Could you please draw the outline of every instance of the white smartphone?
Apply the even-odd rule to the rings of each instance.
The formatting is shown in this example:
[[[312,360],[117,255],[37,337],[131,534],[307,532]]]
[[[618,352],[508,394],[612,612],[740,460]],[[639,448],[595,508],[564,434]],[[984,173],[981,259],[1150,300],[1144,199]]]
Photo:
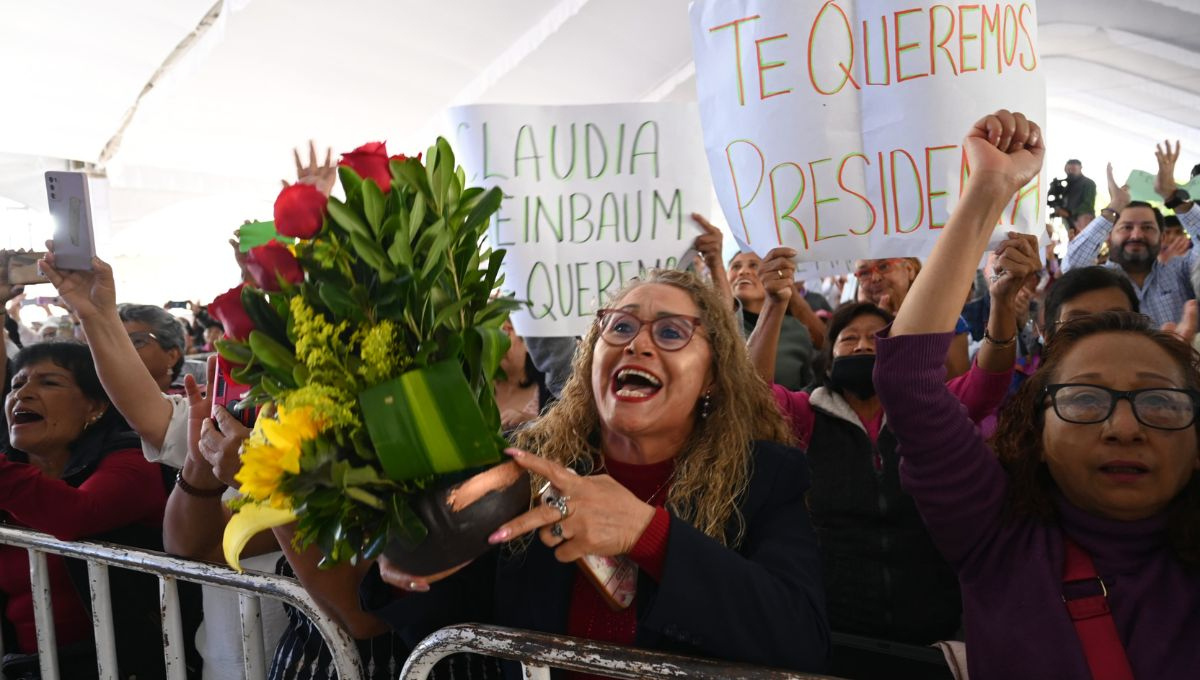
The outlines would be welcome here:
[[[55,225],[53,240],[55,264],[60,270],[91,270],[95,251],[95,245],[92,208],[87,176],[81,172],[47,171],[45,176],[49,209]]]

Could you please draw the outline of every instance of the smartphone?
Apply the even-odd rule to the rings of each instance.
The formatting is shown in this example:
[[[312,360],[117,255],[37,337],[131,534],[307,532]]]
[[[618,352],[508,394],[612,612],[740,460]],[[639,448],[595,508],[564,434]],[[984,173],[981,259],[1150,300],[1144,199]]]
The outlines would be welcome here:
[[[257,407],[245,401],[245,396],[250,390],[249,386],[227,380],[225,376],[228,370],[228,362],[222,357],[218,357],[215,383],[212,402],[213,413],[214,419],[217,407],[223,407],[247,428],[253,428],[258,412]]]
[[[634,600],[637,588],[638,570],[636,563],[626,556],[603,556],[587,555],[576,560],[577,565],[588,579],[599,591],[611,609],[618,611],[628,608]],[[543,504],[551,503],[562,494],[558,489],[548,482],[541,490],[541,500]]]
[[[37,266],[37,261],[44,257],[46,253],[30,252],[13,252],[8,255],[7,268],[7,280],[12,285],[28,285],[46,283],[47,279],[42,275]]]
[[[66,270],[91,270],[95,249],[92,207],[87,176],[81,172],[47,171],[45,176],[49,208],[55,227],[53,239],[56,267]]]
[[[168,301],[164,306],[165,309],[189,309],[190,303],[186,301]]]

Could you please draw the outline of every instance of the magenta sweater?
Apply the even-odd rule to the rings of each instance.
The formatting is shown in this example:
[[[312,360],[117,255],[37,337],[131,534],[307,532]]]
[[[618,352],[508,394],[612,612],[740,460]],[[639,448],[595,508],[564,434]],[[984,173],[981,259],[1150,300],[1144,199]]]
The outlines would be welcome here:
[[[1058,498],[1061,525],[1046,525],[1031,521],[1005,523],[1001,516],[1009,482],[1007,475],[944,383],[944,363],[952,333],[879,338],[874,379],[891,428],[899,443],[902,484],[915,500],[935,543],[958,573],[962,589],[969,669],[972,680],[1019,678],[1090,679],[1090,675],[1077,636],[1061,599],[1064,531],[1090,553],[1107,588],[1116,626],[1137,679],[1200,679],[1200,573],[1187,571],[1172,555],[1166,542],[1165,515],[1134,522],[1112,521],[1085,513]]]

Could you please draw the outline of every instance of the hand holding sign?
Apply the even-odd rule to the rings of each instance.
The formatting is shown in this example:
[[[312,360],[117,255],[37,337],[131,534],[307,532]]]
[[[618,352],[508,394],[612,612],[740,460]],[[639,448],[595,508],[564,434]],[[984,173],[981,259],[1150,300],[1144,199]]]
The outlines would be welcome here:
[[[772,300],[787,304],[794,293],[795,264],[793,263],[798,253],[791,247],[779,247],[768,252],[759,269],[759,276],[767,294]]]

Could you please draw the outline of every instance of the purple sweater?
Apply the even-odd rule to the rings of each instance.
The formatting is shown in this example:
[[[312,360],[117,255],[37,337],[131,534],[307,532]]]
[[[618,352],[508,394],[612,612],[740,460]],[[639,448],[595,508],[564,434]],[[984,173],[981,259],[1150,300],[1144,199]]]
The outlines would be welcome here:
[[[914,498],[933,539],[958,574],[962,586],[969,669],[972,680],[1008,678],[1053,678],[1057,680],[1091,679],[1077,635],[1061,599],[1064,531],[1091,554],[1107,589],[1115,623],[1137,679],[1200,679],[1200,573],[1189,572],[1173,557],[1166,542],[1166,515],[1133,522],[1112,521],[1091,515],[1058,498],[1061,526],[1049,526],[1030,520],[1007,524],[1000,518],[1010,479],[944,383],[944,363],[952,333],[878,339],[875,379],[878,392],[899,445],[902,485]]]

